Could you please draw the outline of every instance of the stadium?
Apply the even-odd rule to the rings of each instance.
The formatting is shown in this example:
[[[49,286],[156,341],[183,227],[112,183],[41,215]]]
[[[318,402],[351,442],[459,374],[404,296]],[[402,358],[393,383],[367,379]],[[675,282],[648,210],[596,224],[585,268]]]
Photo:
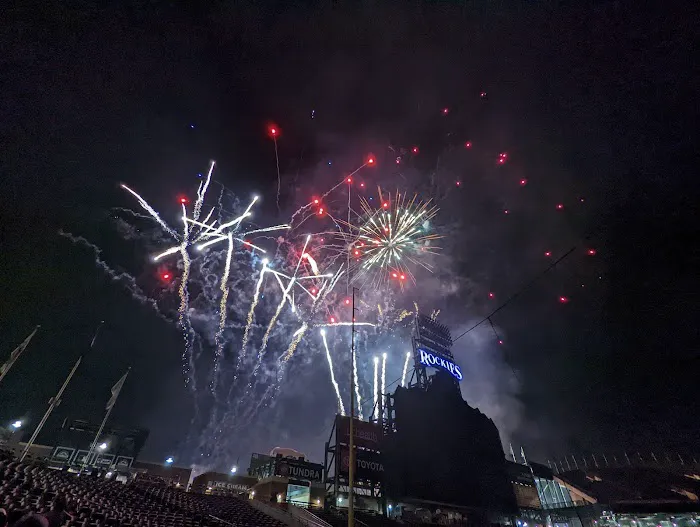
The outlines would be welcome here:
[[[700,3],[453,0],[247,1],[9,2],[3,12],[2,212],[0,230],[0,527],[700,527],[700,376],[698,258],[698,147],[696,50]]]
[[[348,526],[351,513],[356,526],[435,525],[542,527],[696,527],[700,513],[700,465],[679,459],[680,463],[654,461],[633,463],[627,455],[623,461],[593,460],[549,466],[531,462],[504,454],[497,428],[490,418],[463,400],[459,389],[460,369],[450,351],[452,340],[448,329],[426,316],[416,316],[413,338],[414,373],[408,384],[378,398],[378,407],[367,422],[338,414],[328,435],[323,462],[310,461],[303,453],[287,448],[276,448],[266,454],[252,452],[247,475],[233,467],[229,473],[209,472],[195,475],[191,468],[176,466],[171,457],[164,463],[149,463],[138,458],[149,431],[96,425],[81,421],[65,421],[52,446],[18,441],[14,433],[6,438],[0,461],[1,500],[11,525],[30,513],[58,515],[61,525],[86,527],[151,525],[180,527],[199,526]],[[356,458],[351,477],[351,450]]]

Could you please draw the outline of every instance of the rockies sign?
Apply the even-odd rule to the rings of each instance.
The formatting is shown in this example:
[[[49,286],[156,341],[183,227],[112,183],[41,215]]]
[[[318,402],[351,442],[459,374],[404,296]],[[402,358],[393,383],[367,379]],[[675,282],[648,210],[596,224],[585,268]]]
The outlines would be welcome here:
[[[430,367],[442,369],[449,373],[459,381],[463,380],[463,375],[459,366],[457,365],[451,360],[431,352],[422,348],[416,350],[419,354],[418,359],[421,364],[427,367]]]

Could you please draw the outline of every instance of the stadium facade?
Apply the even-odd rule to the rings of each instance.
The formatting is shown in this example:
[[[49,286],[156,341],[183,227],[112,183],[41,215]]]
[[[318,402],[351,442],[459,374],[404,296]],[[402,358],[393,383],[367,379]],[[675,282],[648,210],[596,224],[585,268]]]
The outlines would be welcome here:
[[[191,492],[214,495],[232,496],[243,495],[247,496],[254,486],[258,481],[257,477],[238,474],[214,472],[209,471],[198,475],[193,478],[190,488]]]
[[[289,503],[305,508],[322,507],[324,503],[323,466],[319,464],[308,462],[303,455],[285,456],[273,451],[274,455],[268,455],[256,453],[252,454],[249,469],[249,474],[257,478],[257,482],[251,490],[251,497],[262,501],[276,503]]]

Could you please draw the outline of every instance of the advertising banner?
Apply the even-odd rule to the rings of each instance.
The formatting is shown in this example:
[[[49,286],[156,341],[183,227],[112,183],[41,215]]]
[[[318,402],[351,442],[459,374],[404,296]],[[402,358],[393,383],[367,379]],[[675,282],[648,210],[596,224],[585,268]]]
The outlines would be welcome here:
[[[95,461],[95,466],[102,467],[110,467],[114,460],[114,455],[110,454],[98,454]]]
[[[300,460],[296,460],[288,458],[282,458],[277,460],[275,474],[284,477],[318,482],[322,481],[323,465],[308,462]]]
[[[207,486],[213,488],[224,489],[232,491],[243,492],[250,490],[251,486],[244,484],[225,481],[208,481]]]
[[[116,468],[117,470],[130,468],[132,463],[133,463],[133,459],[132,457],[122,456],[118,456],[116,462]]]
[[[384,467],[381,456],[379,453],[362,450],[356,450],[355,461],[356,463],[355,476],[359,479],[375,482],[379,482],[383,480],[384,474]],[[343,448],[340,452],[340,470],[341,474],[347,476],[349,467],[349,448]]]
[[[68,463],[73,455],[76,449],[68,447],[59,446],[55,448],[55,449],[52,455],[52,460],[60,462]]]
[[[354,442],[355,446],[379,451],[382,437],[381,427],[379,425],[354,419]],[[349,432],[350,418],[346,416],[337,416],[336,427],[336,443],[347,445],[349,444]]]
[[[88,465],[89,465],[91,460],[94,459],[94,454],[90,456],[90,459],[86,461],[87,455],[88,457],[89,451],[87,450],[78,450],[73,461],[74,464],[78,464],[81,465],[84,463]]]

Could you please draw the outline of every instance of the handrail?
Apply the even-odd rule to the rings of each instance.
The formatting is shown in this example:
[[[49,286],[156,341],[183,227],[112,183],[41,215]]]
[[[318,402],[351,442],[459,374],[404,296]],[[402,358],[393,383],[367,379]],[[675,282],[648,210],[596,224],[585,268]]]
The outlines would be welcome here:
[[[306,526],[323,527],[332,527],[330,524],[309,510],[308,509],[291,504],[293,506],[289,509],[291,515],[296,518],[300,521],[304,522]],[[296,514],[290,511],[295,510]]]
[[[214,519],[227,525],[231,527],[237,527],[236,524],[229,522],[211,514],[208,514],[209,517]]]
[[[297,526],[301,523],[287,511],[272,504],[266,503],[262,501],[253,499],[254,500],[250,500],[250,504],[259,511],[291,527]]]

